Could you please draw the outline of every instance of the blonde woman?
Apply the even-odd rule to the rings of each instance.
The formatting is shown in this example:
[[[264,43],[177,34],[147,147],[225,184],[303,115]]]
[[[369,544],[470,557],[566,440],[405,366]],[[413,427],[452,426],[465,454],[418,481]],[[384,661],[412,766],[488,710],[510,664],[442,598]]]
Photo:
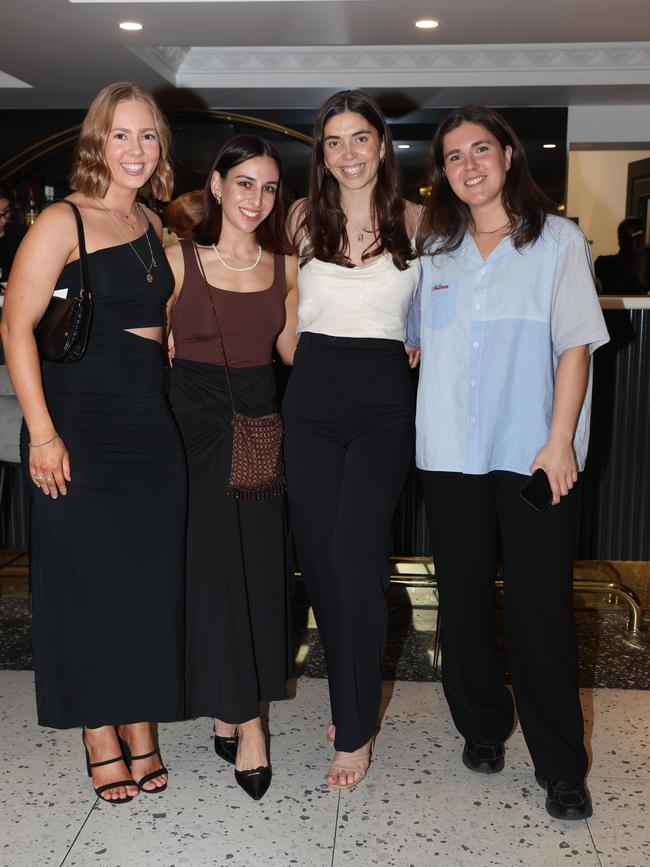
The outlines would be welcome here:
[[[38,723],[53,728],[82,727],[88,768],[96,794],[112,803],[125,803],[141,792],[160,792],[167,786],[167,774],[157,748],[152,722],[183,718],[182,659],[185,476],[182,446],[164,396],[161,342],[164,306],[174,283],[159,241],[162,229],[159,219],[136,200],[146,183],[159,200],[171,197],[172,175],[168,159],[170,131],[151,94],[136,85],[123,81],[107,86],[95,97],[81,128],[69,199],[81,216],[94,302],[93,320],[87,350],[77,363],[40,362],[33,333],[54,293],[74,296],[79,291],[79,239],[73,208],[63,202],[52,205],[38,219],[20,246],[7,290],[1,331],[9,370],[24,416],[21,444],[23,465],[33,490],[31,567],[34,597],[34,637]]]

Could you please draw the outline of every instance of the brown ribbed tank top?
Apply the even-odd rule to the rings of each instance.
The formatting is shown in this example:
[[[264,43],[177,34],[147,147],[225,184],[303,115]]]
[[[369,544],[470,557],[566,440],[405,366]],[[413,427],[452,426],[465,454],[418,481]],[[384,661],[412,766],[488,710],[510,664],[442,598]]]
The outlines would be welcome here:
[[[270,364],[275,343],[285,324],[285,300],[287,291],[284,255],[274,255],[274,281],[268,289],[246,293],[224,290],[210,284],[211,293],[218,316],[229,366],[235,368]],[[177,358],[192,361],[219,364],[224,363],[216,325],[207,290],[197,263],[191,240],[180,241],[184,260],[184,279],[178,299],[172,309],[171,324]]]

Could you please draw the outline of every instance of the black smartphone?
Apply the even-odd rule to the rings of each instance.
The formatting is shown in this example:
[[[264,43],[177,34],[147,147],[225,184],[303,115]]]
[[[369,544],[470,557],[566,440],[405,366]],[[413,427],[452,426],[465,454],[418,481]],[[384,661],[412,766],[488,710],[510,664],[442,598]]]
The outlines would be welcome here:
[[[520,490],[520,495],[524,501],[538,511],[545,511],[552,503],[553,496],[550,484],[544,469],[538,468],[531,476]]]

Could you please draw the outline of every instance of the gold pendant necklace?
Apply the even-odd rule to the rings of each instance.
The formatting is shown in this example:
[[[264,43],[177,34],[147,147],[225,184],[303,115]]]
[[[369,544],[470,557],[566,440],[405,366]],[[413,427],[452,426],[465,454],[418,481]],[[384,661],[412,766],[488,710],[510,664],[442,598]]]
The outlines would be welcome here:
[[[365,238],[365,233],[370,233],[372,230],[373,236],[376,234],[373,230],[365,229],[361,229],[353,223],[351,219],[346,216],[346,220],[350,225],[356,232],[356,240],[359,242],[363,242]]]
[[[153,283],[153,276],[152,271],[157,265],[148,235],[148,225],[145,223],[140,205],[136,202],[136,208],[140,222],[144,230],[144,236],[149,249],[150,259],[150,263],[148,267],[143,260],[128,237],[125,239],[131,249],[142,265],[146,272],[145,278],[148,284]],[[114,217],[113,211],[106,207],[102,202],[98,200],[101,207],[108,212],[114,224],[124,239],[125,236],[119,224]]]

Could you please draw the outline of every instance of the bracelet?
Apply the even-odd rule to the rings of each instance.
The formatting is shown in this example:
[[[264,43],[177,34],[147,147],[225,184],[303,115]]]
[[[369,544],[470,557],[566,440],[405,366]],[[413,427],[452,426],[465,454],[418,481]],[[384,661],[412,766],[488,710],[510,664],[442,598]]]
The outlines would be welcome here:
[[[38,448],[44,446],[53,442],[60,437],[57,432],[52,438],[48,440],[38,444],[28,443],[28,447],[31,449],[34,448]]]

